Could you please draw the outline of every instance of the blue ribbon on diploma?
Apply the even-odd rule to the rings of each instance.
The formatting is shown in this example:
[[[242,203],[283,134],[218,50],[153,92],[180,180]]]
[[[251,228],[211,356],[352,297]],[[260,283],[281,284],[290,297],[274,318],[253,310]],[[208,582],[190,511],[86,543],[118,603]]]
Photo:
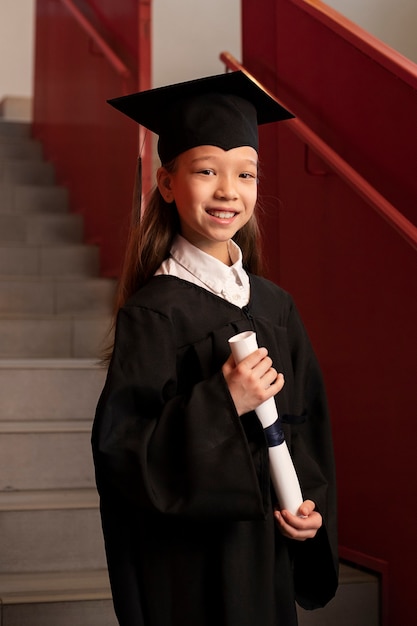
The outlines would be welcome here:
[[[285,438],[284,433],[282,426],[281,420],[278,418],[275,422],[268,427],[264,429],[264,433],[269,447],[274,447],[280,445],[284,442]]]

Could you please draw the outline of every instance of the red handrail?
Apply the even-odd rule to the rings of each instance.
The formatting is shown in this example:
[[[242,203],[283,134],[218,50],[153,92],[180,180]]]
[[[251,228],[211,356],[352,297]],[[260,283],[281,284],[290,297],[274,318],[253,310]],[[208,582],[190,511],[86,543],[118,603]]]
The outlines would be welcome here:
[[[417,64],[412,61],[364,29],[347,18],[343,15],[320,0],[289,0],[301,10],[307,13],[352,44],[368,56],[375,62],[383,66],[405,82],[417,89]]]
[[[94,42],[101,51],[110,64],[120,76],[126,79],[131,77],[132,73],[126,65],[112,49],[102,36],[98,32],[91,23],[78,8],[72,0],[60,0],[61,4],[63,4],[71,14],[79,25]]]
[[[296,135],[316,152],[318,156],[350,186],[364,200],[404,238],[417,251],[417,227],[389,202],[353,168],[303,122],[298,118],[285,121],[285,123]],[[247,70],[228,52],[222,52],[219,57],[229,70],[239,70],[248,74]]]

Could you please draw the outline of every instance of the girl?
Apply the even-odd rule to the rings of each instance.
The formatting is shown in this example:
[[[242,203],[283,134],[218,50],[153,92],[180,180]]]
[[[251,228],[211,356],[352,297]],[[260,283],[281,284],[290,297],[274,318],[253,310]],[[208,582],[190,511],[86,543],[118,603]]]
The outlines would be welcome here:
[[[92,438],[104,536],[115,610],[121,626],[296,626],[295,599],[305,608],[321,607],[336,593],[337,573],[334,470],[331,436],[321,375],[307,335],[289,294],[261,277],[256,214],[258,163],[258,125],[292,116],[245,73],[235,72],[127,96],[111,101],[112,105],[159,135],[158,150],[162,164],[157,173],[157,185],[143,217],[133,225],[119,290],[115,341],[106,382],[98,404]],[[267,442],[254,408],[274,396],[305,499],[296,516],[280,508],[270,487]],[[237,365],[229,354],[228,340],[234,333],[254,329],[261,347]]]

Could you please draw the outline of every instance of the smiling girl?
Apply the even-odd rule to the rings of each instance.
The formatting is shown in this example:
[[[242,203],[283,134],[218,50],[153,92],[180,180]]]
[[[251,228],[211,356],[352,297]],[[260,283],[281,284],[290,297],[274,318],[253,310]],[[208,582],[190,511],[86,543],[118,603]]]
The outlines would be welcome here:
[[[334,471],[330,427],[321,375],[312,348],[290,295],[262,277],[256,214],[258,166],[258,124],[282,120],[292,116],[246,74],[237,72],[135,94],[111,101],[112,105],[159,135],[158,150],[162,164],[156,173],[157,186],[142,217],[134,221],[118,293],[115,341],[106,382],[98,404],[93,431],[93,448],[106,550],[115,609],[120,626],[296,626],[295,599],[307,609],[322,606],[334,595],[337,585],[337,557]],[[254,411],[260,403],[274,396],[305,499],[296,516],[281,509],[270,487],[267,441]],[[255,330],[261,347],[237,365],[229,353],[228,338],[243,330]]]

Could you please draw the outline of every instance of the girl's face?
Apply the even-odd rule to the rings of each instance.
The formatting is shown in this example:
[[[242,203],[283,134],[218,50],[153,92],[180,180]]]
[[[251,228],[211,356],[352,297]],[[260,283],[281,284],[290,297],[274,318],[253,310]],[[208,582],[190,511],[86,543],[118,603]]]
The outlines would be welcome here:
[[[192,244],[224,262],[229,263],[227,242],[247,223],[253,213],[257,198],[257,153],[253,148],[244,146],[225,151],[220,148],[212,146],[198,146],[183,153],[177,157],[177,166],[173,174],[162,168],[157,173],[159,191],[167,202],[175,201],[181,225],[181,234]]]

